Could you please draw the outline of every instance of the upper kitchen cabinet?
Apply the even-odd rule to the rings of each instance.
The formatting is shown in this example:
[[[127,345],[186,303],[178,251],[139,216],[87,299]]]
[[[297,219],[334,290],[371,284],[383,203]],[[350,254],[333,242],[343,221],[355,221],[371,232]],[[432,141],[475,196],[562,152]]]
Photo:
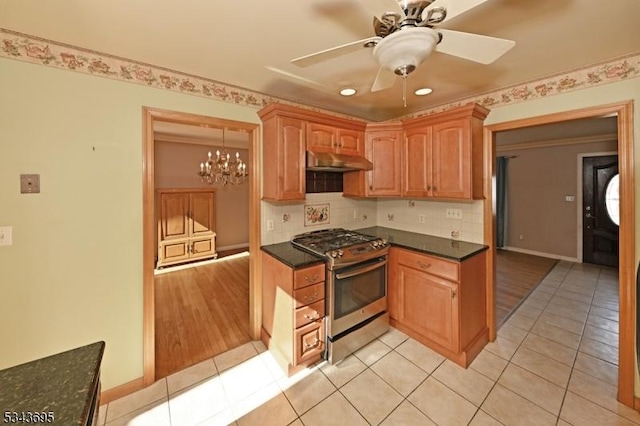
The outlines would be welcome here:
[[[333,152],[348,155],[361,155],[363,150],[365,122],[321,113],[279,103],[272,103],[258,112],[263,124],[263,199],[269,201],[292,201],[305,199],[305,184],[306,150],[312,150],[318,152]]]
[[[339,153],[346,155],[362,155],[364,135],[364,131],[339,128],[334,125],[330,125],[313,122],[309,122],[307,128],[307,149],[312,151],[319,152]]]
[[[344,190],[343,195],[361,197],[399,197],[401,193],[401,171],[402,163],[401,154],[402,132],[402,122],[394,123],[372,123],[367,125],[365,136],[364,153],[366,158],[373,163],[373,169],[369,171],[348,172],[344,174]]]
[[[463,107],[441,113],[411,119],[403,122],[406,135],[403,145],[403,196],[412,197],[425,197],[447,199],[483,199],[483,122],[490,110],[476,104],[470,104]]]

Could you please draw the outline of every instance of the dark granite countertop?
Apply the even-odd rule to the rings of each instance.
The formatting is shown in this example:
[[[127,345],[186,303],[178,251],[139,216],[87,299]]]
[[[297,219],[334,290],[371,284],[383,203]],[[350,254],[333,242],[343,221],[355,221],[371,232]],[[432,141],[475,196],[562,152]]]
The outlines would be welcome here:
[[[386,239],[391,245],[408,249],[423,253],[437,256],[457,261],[462,261],[487,249],[488,246],[479,244],[433,236],[429,235],[376,226],[378,227],[373,227],[358,229],[356,231],[366,234]]]
[[[391,245],[408,249],[457,261],[462,261],[487,249],[486,245],[479,244],[405,231],[382,227],[370,227],[368,228],[356,229],[356,231],[388,240]],[[322,258],[297,248],[289,242],[261,246],[262,250],[294,269],[310,266],[325,262]]]
[[[34,413],[40,416],[47,413],[52,413],[54,422],[43,420],[39,424],[84,425],[90,413],[95,391],[98,386],[100,365],[105,346],[105,342],[97,342],[89,345],[9,368],[0,371],[0,411],[2,415],[16,416],[27,415],[23,420],[17,419],[16,423],[36,423]]]
[[[284,242],[260,247],[262,250],[294,269],[297,269],[322,263],[324,263],[324,259],[300,249],[297,248],[289,242]]]

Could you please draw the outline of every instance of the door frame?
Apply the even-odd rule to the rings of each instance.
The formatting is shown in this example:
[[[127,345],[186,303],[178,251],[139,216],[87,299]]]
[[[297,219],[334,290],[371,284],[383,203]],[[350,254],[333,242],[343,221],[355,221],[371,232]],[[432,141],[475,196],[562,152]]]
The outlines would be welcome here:
[[[484,202],[484,243],[489,246],[487,261],[487,300],[488,324],[490,331],[490,340],[495,340],[497,332],[495,318],[496,265],[495,260],[495,233],[496,225],[494,184],[496,151],[495,132],[583,118],[595,118],[616,115],[617,121],[618,149],[620,180],[620,242],[618,275],[619,279],[619,356],[618,379],[618,401],[630,407],[634,407],[635,398],[634,393],[635,365],[636,289],[635,276],[635,215],[634,178],[633,100],[516,120],[484,126],[484,136],[485,179],[484,186],[486,198]]]
[[[609,152],[581,153],[577,155],[577,160],[578,164],[577,171],[576,207],[577,207],[577,226],[578,230],[577,235],[577,256],[578,262],[583,263],[583,252],[582,248],[583,244],[583,212],[582,208],[583,200],[583,159],[589,157],[598,157],[614,155],[618,155],[618,151],[613,151]]]
[[[259,161],[259,124],[218,118],[190,113],[185,113],[147,107],[142,107],[143,123],[143,200],[143,257],[142,261],[143,275],[143,386],[149,386],[155,382],[155,315],[154,260],[156,252],[155,237],[156,226],[154,218],[155,204],[155,184],[154,179],[155,157],[154,122],[163,122],[219,128],[224,127],[247,132],[249,136],[248,158],[249,176],[249,290],[249,329],[252,340],[260,337],[261,302],[261,287],[257,277],[261,277],[260,248],[261,225],[260,198],[260,179],[261,173]]]

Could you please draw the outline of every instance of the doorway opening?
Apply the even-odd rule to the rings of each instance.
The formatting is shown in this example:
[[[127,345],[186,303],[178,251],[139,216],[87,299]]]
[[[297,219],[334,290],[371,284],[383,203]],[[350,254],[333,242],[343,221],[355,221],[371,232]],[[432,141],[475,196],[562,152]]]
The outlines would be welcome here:
[[[248,186],[249,190],[249,305],[248,313],[249,331],[251,339],[258,339],[260,326],[260,287],[257,279],[260,275],[259,251],[260,241],[260,184],[259,151],[259,124],[250,123],[193,114],[176,112],[143,107],[143,276],[143,353],[144,387],[154,383],[156,379],[155,328],[155,292],[154,273],[157,248],[155,241],[156,234],[155,205],[155,149],[154,126],[164,123],[219,129],[223,128],[246,134],[248,139],[248,157],[246,161],[249,172]]]
[[[484,205],[484,218],[495,218],[495,192],[496,132],[529,127],[538,125],[592,117],[602,117],[615,116],[617,125],[617,149],[619,156],[620,224],[619,259],[618,273],[619,283],[619,345],[618,400],[627,406],[634,407],[635,320],[636,316],[635,257],[635,224],[634,189],[633,120],[633,106],[631,101],[582,109],[496,124],[485,127],[485,164],[486,170],[485,189],[487,196]],[[495,339],[497,332],[495,299],[496,293],[496,220],[485,220],[484,242],[490,247],[488,259],[488,277],[490,284],[488,294],[488,317],[491,339]]]

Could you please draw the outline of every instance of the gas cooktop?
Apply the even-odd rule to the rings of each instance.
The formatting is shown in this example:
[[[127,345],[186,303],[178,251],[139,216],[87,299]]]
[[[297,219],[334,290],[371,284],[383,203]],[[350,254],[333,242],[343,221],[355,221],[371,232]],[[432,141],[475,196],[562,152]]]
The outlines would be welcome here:
[[[389,245],[386,240],[357,232],[338,228],[333,228],[296,235],[291,241],[291,243],[303,249],[315,254],[326,257],[329,262],[329,266],[353,264],[358,263],[371,258],[388,254]]]

